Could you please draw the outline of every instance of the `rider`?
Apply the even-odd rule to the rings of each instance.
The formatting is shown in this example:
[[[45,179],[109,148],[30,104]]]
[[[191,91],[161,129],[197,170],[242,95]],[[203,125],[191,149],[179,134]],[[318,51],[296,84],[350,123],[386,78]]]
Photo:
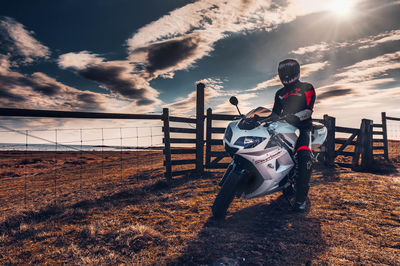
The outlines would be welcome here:
[[[296,150],[298,161],[298,168],[296,180],[296,194],[294,208],[297,211],[305,211],[306,207],[306,201],[309,188],[309,181],[312,169],[311,148],[312,113],[316,96],[315,91],[312,85],[308,83],[299,82],[300,72],[300,65],[295,59],[287,59],[279,63],[278,71],[279,77],[284,87],[276,92],[273,110],[273,114],[281,117],[284,116],[287,122],[299,128],[300,134],[296,144]]]

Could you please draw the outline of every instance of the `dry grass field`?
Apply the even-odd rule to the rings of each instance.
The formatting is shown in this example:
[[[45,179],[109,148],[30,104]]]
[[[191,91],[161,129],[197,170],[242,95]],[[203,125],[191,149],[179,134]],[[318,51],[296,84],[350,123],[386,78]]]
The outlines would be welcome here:
[[[93,154],[59,153],[54,159],[54,153],[2,153],[0,161],[0,202],[2,214],[0,220],[0,264],[126,264],[149,265],[189,265],[226,263],[225,265],[335,265],[358,264],[400,265],[400,181],[398,157],[391,162],[376,161],[369,172],[355,172],[339,166],[329,169],[317,165],[312,176],[310,194],[310,210],[303,214],[292,213],[279,193],[252,200],[235,199],[229,210],[226,220],[222,222],[210,220],[210,207],[219,188],[218,183],[221,172],[211,173],[203,177],[189,176],[175,178],[169,185],[163,178],[162,154],[158,152],[124,152],[122,169],[120,163],[120,153],[103,153],[104,161],[97,152]],[[25,190],[27,195],[26,205],[24,201]]]

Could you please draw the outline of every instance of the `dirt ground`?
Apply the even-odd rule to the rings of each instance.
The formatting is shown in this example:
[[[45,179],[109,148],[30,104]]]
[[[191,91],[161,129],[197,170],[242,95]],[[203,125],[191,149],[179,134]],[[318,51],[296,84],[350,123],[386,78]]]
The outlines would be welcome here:
[[[338,166],[329,169],[319,166],[314,169],[309,196],[311,208],[304,214],[293,213],[279,193],[251,200],[235,199],[230,207],[225,221],[212,221],[210,208],[219,189],[218,183],[221,172],[210,173],[205,176],[188,176],[176,178],[169,184],[163,179],[162,153],[125,154],[121,169],[118,153],[102,154],[107,160],[99,160],[99,153],[78,158],[74,153],[61,153],[54,159],[52,154],[30,154],[27,162],[25,154],[3,153],[0,160],[0,202],[2,214],[0,220],[0,264],[118,264],[157,265],[222,265],[303,265],[338,265],[359,264],[400,265],[400,165],[396,162],[376,162],[369,172],[357,172]],[[25,205],[24,193],[28,195]],[[54,180],[60,182],[55,187]]]

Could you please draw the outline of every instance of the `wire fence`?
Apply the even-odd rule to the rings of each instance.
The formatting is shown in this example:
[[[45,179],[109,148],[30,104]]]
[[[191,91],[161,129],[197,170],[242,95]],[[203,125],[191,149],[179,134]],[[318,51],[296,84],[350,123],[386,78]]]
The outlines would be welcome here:
[[[398,161],[400,160],[400,121],[393,120],[387,119],[387,128],[388,146],[388,150],[389,158]]]
[[[16,129],[0,126],[0,183],[0,212],[10,212],[18,210],[31,210],[39,208],[54,202],[58,204],[66,203],[70,204],[83,199],[97,197],[117,191],[140,180],[149,180],[155,176],[161,176],[164,170],[162,148],[162,128],[159,124],[154,126],[132,127],[45,129]]]

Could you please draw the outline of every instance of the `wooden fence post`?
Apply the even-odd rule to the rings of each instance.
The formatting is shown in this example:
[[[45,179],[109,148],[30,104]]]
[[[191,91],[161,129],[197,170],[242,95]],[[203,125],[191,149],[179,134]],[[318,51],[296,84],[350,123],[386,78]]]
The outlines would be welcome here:
[[[363,138],[363,123],[361,123],[359,132],[358,133],[356,142],[354,150],[354,154],[352,160],[352,168],[353,170],[357,170],[360,165],[359,162],[360,156],[362,152]]]
[[[371,120],[366,119],[362,119],[362,123],[360,131],[361,137],[361,142],[362,148],[361,146],[362,153],[362,157],[361,168],[366,170],[371,163],[373,158],[373,138],[372,129],[373,121]]]
[[[206,126],[206,153],[205,160],[206,160],[205,164],[206,168],[208,168],[210,167],[211,159],[211,148],[212,130],[211,132],[212,126],[212,109],[210,108],[207,109]]]
[[[197,84],[196,101],[196,170],[198,174],[203,175],[204,171],[204,115],[204,90],[205,86],[202,82]]]
[[[325,147],[326,149],[325,154],[326,152],[325,160],[325,164],[330,167],[334,167],[335,153],[335,118],[329,116],[325,114],[323,118],[328,131],[327,136]]]
[[[168,108],[163,108],[163,113],[162,118],[163,122],[164,140],[165,147],[164,148],[165,160],[164,165],[165,163],[165,170],[166,168],[165,176],[168,182],[171,181],[172,177],[171,158],[170,136],[169,117],[169,112]]]
[[[383,135],[384,153],[384,158],[387,160],[389,160],[388,147],[387,130],[387,125],[386,112],[382,112],[381,114],[382,120],[382,127]]]

